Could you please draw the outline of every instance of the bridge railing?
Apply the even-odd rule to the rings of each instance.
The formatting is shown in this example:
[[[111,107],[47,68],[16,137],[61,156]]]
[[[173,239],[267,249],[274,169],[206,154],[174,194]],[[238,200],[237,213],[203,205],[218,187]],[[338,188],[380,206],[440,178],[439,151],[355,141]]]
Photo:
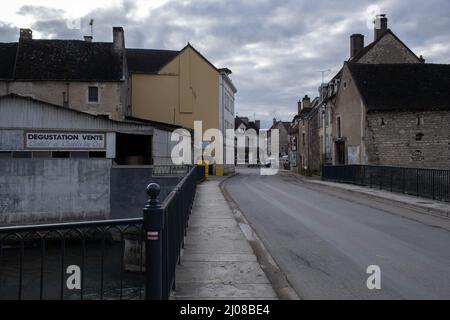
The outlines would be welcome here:
[[[143,211],[143,218],[120,220],[109,220],[8,227],[0,227],[0,299],[100,299],[118,300],[125,299],[168,299],[175,282],[175,268],[180,259],[180,255],[195,195],[197,185],[203,178],[202,167],[192,167],[176,187],[162,203],[157,202],[160,186],[156,184],[150,184],[147,189],[149,200]]]
[[[322,180],[354,184],[384,190],[437,200],[450,202],[450,170],[429,169],[402,167],[359,165],[339,165],[335,166],[322,166]]]

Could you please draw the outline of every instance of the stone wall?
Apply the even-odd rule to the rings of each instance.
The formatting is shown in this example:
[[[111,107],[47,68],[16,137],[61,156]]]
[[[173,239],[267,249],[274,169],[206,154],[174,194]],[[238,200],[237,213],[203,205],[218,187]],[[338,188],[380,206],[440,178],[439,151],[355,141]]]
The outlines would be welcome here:
[[[373,112],[367,114],[366,143],[368,160],[369,164],[376,165],[401,166],[428,168],[450,169],[450,111],[429,111],[427,112]]]
[[[417,57],[400,42],[391,34],[388,33],[383,37],[362,57],[357,61],[360,63],[374,64],[385,63],[420,63]]]

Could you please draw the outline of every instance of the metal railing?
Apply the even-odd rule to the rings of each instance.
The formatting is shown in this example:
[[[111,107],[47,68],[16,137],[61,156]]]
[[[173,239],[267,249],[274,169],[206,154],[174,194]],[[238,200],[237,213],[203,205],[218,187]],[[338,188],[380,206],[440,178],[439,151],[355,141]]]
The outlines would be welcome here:
[[[143,218],[120,220],[111,220],[24,226],[0,228],[0,299],[119,299],[168,299],[175,282],[175,271],[180,255],[197,186],[204,176],[204,168],[196,166],[189,171],[162,204],[157,201],[161,186],[151,183],[147,189],[149,200],[143,211]],[[79,271],[79,287],[77,287],[77,267]]]
[[[361,165],[340,165],[336,166],[322,166],[322,180],[354,184],[384,190],[437,200],[450,202],[450,170],[429,169],[398,167]]]

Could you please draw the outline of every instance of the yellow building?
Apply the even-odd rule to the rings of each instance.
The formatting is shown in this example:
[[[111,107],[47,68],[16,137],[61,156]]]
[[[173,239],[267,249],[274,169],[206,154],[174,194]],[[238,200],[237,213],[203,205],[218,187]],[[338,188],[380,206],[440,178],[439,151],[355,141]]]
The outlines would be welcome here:
[[[133,49],[127,49],[127,61],[130,78],[131,109],[129,113],[132,117],[160,122],[169,124],[173,124],[192,129],[194,128],[194,121],[201,120],[203,124],[203,131],[212,128],[220,129],[219,70],[195,49],[189,44],[180,51]]]

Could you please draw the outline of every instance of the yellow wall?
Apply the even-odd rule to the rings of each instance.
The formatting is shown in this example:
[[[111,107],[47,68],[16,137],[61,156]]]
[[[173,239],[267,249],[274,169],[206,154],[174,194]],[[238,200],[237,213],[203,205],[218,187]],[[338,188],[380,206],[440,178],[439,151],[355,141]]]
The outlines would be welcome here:
[[[203,129],[219,128],[219,73],[191,48],[187,47],[171,62],[162,69],[158,75],[144,74],[135,74],[131,75],[132,87],[132,113],[134,117],[178,125],[193,129],[195,120],[203,120]]]

